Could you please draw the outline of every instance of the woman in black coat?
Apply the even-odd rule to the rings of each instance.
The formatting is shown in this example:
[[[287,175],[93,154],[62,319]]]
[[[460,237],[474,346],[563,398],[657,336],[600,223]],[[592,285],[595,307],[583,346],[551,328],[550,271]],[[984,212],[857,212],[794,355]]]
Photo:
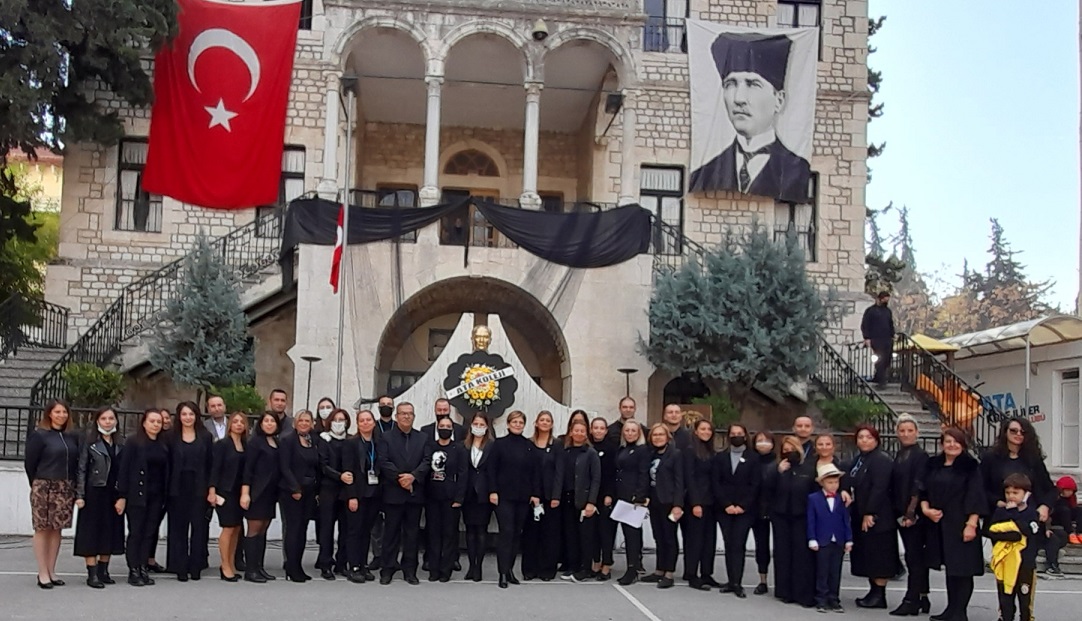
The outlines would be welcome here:
[[[311,434],[314,422],[311,412],[302,409],[294,418],[295,433],[281,438],[279,454],[281,473],[279,481],[280,494],[279,499],[284,524],[283,547],[287,581],[304,582],[312,578],[303,571],[302,564],[309,523],[315,515],[316,501],[320,483],[321,473],[319,439]]]
[[[781,459],[769,477],[771,481],[768,485],[773,491],[770,507],[771,522],[774,542],[773,551],[775,585],[774,590],[775,597],[785,603],[795,603],[807,608],[815,607],[816,558],[807,545],[807,510],[808,498],[818,487],[816,481],[815,456],[806,457],[801,440],[795,436],[786,436],[781,443]]]
[[[891,502],[891,491],[894,461],[879,448],[879,432],[869,425],[857,425],[855,437],[859,453],[847,470],[850,478],[848,482],[853,499],[850,509],[853,527],[853,547],[850,557],[852,575],[868,578],[870,590],[865,596],[856,600],[857,607],[866,608],[887,608],[886,583],[899,572],[897,524]]]
[[[683,515],[683,505],[685,497],[684,464],[680,450],[676,448],[672,434],[665,425],[659,423],[650,428],[649,443],[653,450],[649,468],[650,489],[648,506],[651,525],[657,548],[655,573],[643,577],[642,582],[656,583],[659,589],[671,588],[674,584],[673,575],[678,557],[677,523]]]
[[[543,410],[536,417],[531,441],[537,451],[541,483],[540,490],[540,509],[535,509],[533,515],[527,518],[523,528],[521,565],[524,581],[539,578],[544,581],[550,581],[556,576],[563,545],[559,504],[561,499],[561,483],[557,475],[563,449],[562,442],[557,442],[553,434],[553,417],[551,413]]]
[[[597,503],[601,474],[600,458],[588,442],[588,425],[581,421],[573,421],[565,437],[557,471],[557,485],[561,492],[559,505],[565,554],[569,561],[561,578],[581,581],[594,578],[591,568],[593,556],[597,516]]]
[[[168,515],[167,571],[176,574],[178,581],[199,580],[202,572],[208,565],[209,522],[215,498],[209,494],[213,444],[213,437],[201,420],[198,406],[192,402],[183,402],[177,405],[175,426],[170,436],[171,473],[170,492],[167,504]]]
[[[1003,422],[994,446],[981,456],[981,472],[985,496],[989,505],[986,515],[992,515],[997,504],[1003,500],[1004,480],[1011,474],[1023,474],[1030,479],[1032,486],[1032,495],[1037,505],[1037,512],[1042,522],[1047,523],[1051,508],[1055,503],[1059,492],[1054,485],[1044,461],[1045,457],[1036,431],[1032,423],[1024,417],[1015,417]]]
[[[107,584],[115,584],[108,571],[111,556],[124,553],[124,526],[123,517],[117,506],[117,481],[120,469],[120,455],[122,448],[122,439],[117,435],[117,419],[113,408],[107,407],[99,410],[94,417],[93,426],[80,446],[76,490],[76,505],[79,509],[74,542],[74,554],[85,559],[87,570],[87,585],[93,588],[103,588]]]
[[[246,446],[240,504],[245,513],[246,525],[244,542],[246,567],[244,580],[249,582],[262,583],[276,579],[264,569],[267,537],[266,533],[270,523],[275,518],[279,482],[281,475],[278,439],[279,423],[276,414],[266,412],[260,418],[253,437]]]
[[[758,456],[747,452],[748,431],[744,426],[733,422],[728,431],[728,449],[715,455],[713,480],[715,510],[724,541],[727,582],[722,587],[722,592],[731,592],[739,598],[747,597],[742,584],[745,561],[747,539],[757,514],[758,498],[762,477]]]
[[[335,409],[327,418],[320,414],[327,429],[320,434],[319,455],[322,476],[318,496],[318,530],[319,553],[315,567],[321,571],[321,577],[326,580],[335,580],[335,574],[346,575],[349,564],[347,556],[346,487],[353,483],[353,475],[343,467],[343,456],[346,448],[350,414],[344,409]],[[325,408],[329,400],[324,398],[319,405]],[[335,528],[338,532],[336,554],[335,545]]]
[[[126,444],[120,460],[120,470],[117,481],[118,505],[127,515],[128,535],[126,546],[126,558],[129,570],[128,583],[134,586],[154,585],[155,581],[150,577],[147,565],[151,543],[157,539],[157,532],[169,493],[170,475],[170,447],[162,437],[162,417],[158,409],[144,411],[136,438]]]
[[[616,458],[616,500],[644,507],[649,503],[650,472],[652,449],[644,444],[645,439],[641,425],[633,419],[628,419],[623,422],[621,433],[621,446]],[[642,551],[643,545],[642,528],[623,523],[621,529],[624,537],[627,566],[626,572],[617,582],[624,586],[630,585],[638,579],[638,571],[643,569]]]
[[[490,501],[494,506],[498,524],[497,556],[500,588],[519,583],[513,572],[515,552],[519,546],[523,527],[531,508],[539,505],[540,485],[539,453],[530,440],[523,436],[526,420],[525,414],[517,409],[506,416],[508,433],[494,442],[489,464]]]
[[[62,529],[71,527],[75,498],[74,482],[76,478],[80,448],[78,436],[68,432],[71,417],[67,403],[54,399],[45,408],[37,428],[32,431],[26,441],[24,467],[31,489],[30,500],[34,532],[34,547],[38,570],[38,586],[42,589],[51,589],[55,586],[63,586],[64,582],[56,576],[55,567],[59,553]]]
[[[759,579],[759,583],[753,592],[756,595],[766,595],[769,589],[767,582],[771,558],[770,535],[770,508],[774,495],[773,487],[776,483],[777,465],[776,447],[773,434],[768,431],[759,431],[754,436],[753,447],[760,463],[760,469],[763,476],[758,499],[756,515],[752,528],[752,532],[755,545],[755,557]]]
[[[913,616],[929,612],[929,570],[924,557],[925,531],[928,521],[919,514],[919,481],[923,475],[928,459],[927,453],[917,443],[919,431],[915,419],[907,414],[901,414],[896,424],[896,432],[900,447],[894,459],[892,482],[892,503],[901,538],[905,549],[905,561],[907,572],[907,589],[901,605],[889,614],[893,616]]]
[[[468,457],[465,446],[453,439],[455,425],[449,416],[443,416],[435,422],[438,439],[432,444],[431,468],[425,490],[426,507],[425,512],[427,547],[429,554],[429,581],[449,582],[457,555],[460,514],[466,491],[466,473]]]
[[[343,471],[351,474],[352,483],[346,485],[347,527],[347,545],[350,570],[348,577],[351,582],[360,583],[376,579],[368,568],[368,556],[373,529],[381,508],[381,489],[379,483],[378,465],[381,461],[378,453],[379,435],[374,414],[368,410],[361,410],[356,416],[357,434],[347,442],[342,455]]]
[[[601,466],[601,477],[598,495],[598,509],[599,519],[595,521],[596,527],[592,569],[597,581],[606,581],[611,579],[611,569],[614,562],[614,554],[617,522],[610,519],[616,496],[616,474],[615,460],[619,447],[619,438],[608,434],[608,422],[603,418],[597,417],[591,421],[590,432],[591,443],[598,454]]]
[[[943,451],[929,460],[921,481],[921,511],[930,523],[926,530],[925,554],[928,566],[946,571],[947,608],[941,613],[930,617],[933,621],[966,621],[968,607],[974,588],[974,577],[984,575],[984,562],[981,539],[978,535],[979,517],[988,510],[978,461],[967,453],[967,439],[964,432],[956,428],[946,428],[943,433]]]
[[[468,434],[464,442],[467,454],[466,486],[462,512],[462,516],[466,531],[466,543],[469,566],[464,578],[478,582],[482,581],[482,568],[486,549],[487,529],[490,522],[493,509],[488,496],[490,487],[488,466],[494,443],[490,424],[485,414],[475,413],[469,423]]]
[[[209,495],[214,499],[221,531],[218,542],[221,561],[220,572],[220,579],[229,582],[239,581],[238,569],[235,564],[236,554],[242,533],[244,511],[240,504],[241,487],[243,478],[248,429],[247,416],[242,412],[234,412],[229,418],[226,436],[213,445]]]
[[[695,423],[690,448],[682,452],[684,459],[684,478],[690,515],[687,519],[687,538],[684,543],[684,557],[685,573],[684,578],[692,589],[709,590],[713,585],[721,586],[713,579],[717,538],[717,519],[715,508],[713,484],[714,472],[714,427],[709,420],[700,420]]]

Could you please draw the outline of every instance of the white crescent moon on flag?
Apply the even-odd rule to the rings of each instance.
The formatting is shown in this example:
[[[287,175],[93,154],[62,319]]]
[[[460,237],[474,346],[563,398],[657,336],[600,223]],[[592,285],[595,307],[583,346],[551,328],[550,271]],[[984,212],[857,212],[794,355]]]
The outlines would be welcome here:
[[[250,87],[244,101],[250,98],[259,84],[261,68],[258,56],[252,47],[242,38],[231,31],[225,29],[213,28],[202,32],[193,39],[188,55],[187,66],[189,79],[198,92],[202,92],[195,76],[195,65],[200,55],[209,49],[217,47],[228,49],[244,62],[250,74]]]

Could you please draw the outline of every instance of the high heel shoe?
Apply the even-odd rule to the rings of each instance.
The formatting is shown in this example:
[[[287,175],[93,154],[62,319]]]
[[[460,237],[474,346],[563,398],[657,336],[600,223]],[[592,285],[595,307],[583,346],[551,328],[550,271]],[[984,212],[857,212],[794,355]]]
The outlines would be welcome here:
[[[920,604],[917,602],[903,600],[900,605],[889,613],[890,616],[919,616]]]
[[[220,580],[228,582],[237,582],[240,580],[239,576],[235,574],[231,577],[227,577],[224,573],[224,571],[220,569]]]

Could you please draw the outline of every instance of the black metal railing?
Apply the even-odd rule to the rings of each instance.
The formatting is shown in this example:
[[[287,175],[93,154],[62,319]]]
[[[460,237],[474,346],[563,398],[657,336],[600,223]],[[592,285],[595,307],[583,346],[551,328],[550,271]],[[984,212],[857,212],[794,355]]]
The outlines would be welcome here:
[[[897,419],[897,412],[893,410],[871,386],[827,340],[821,331],[818,336],[818,361],[817,368],[811,379],[824,394],[833,399],[862,398],[869,400],[883,409],[883,414],[865,422],[875,427],[879,432],[881,437],[894,433]]]
[[[644,52],[681,53],[687,53],[687,37],[685,21],[683,18],[672,18],[649,16],[644,27],[642,44]]]
[[[19,405],[0,405],[0,460],[22,460],[25,456],[25,447],[26,439],[40,421],[43,414],[42,407]],[[118,433],[129,438],[134,435],[138,429],[143,412],[128,410],[114,410],[118,420]],[[70,429],[80,432],[84,432],[92,428],[96,409],[73,408],[71,412],[72,422]]]
[[[67,346],[67,338],[69,309],[40,299],[28,298],[16,293],[0,303],[0,361],[4,360],[7,356],[17,354],[19,347],[30,346],[61,348]]]
[[[938,417],[942,425],[956,427],[965,431],[969,436],[973,447],[978,450],[989,447],[994,443],[998,430],[998,423],[1004,419],[1004,413],[938,358],[904,333],[896,333],[888,379],[899,383],[902,388],[916,396],[923,406]],[[852,343],[847,346],[847,359],[861,377],[868,378],[873,377],[876,354],[862,343]]]
[[[654,272],[669,271],[675,271],[689,261],[693,262],[701,267],[705,266],[706,249],[700,244],[686,237],[680,228],[665,222],[654,214],[651,225],[652,231],[650,251],[654,256]]]
[[[176,297],[185,258],[180,258],[128,285],[117,300],[107,308],[97,320],[57,361],[32,388],[31,403],[40,404],[51,398],[63,398],[66,394],[66,382],[63,378],[63,368],[74,363],[106,364],[119,352],[123,342],[156,325],[168,303]],[[213,241],[212,247],[239,278],[255,274],[277,263],[281,244],[280,238],[263,237],[259,234],[272,225],[271,221],[282,217],[280,213],[269,212]]]

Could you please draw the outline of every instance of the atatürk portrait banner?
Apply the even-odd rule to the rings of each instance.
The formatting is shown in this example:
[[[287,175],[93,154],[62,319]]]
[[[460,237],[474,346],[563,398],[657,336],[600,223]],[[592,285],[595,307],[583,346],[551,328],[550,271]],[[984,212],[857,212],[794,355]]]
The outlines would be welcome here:
[[[688,50],[691,85],[691,118],[692,140],[690,192],[723,190],[799,203],[808,199],[815,110],[818,28],[754,29],[688,19]]]

